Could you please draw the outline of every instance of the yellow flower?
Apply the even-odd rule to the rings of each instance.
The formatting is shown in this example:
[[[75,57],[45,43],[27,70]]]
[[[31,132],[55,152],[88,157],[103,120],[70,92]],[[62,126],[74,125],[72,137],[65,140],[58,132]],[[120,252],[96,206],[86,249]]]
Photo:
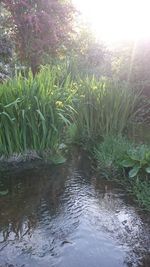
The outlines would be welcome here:
[[[62,102],[63,101],[56,101],[56,107],[58,108],[62,108],[64,106]]]

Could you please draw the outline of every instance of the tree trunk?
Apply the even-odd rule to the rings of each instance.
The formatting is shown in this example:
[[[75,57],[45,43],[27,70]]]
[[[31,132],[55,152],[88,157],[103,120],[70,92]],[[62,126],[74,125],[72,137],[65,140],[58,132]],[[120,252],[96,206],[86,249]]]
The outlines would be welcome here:
[[[30,61],[30,65],[33,76],[34,78],[35,76],[39,71],[40,69],[40,67],[39,61],[36,55],[32,56],[31,55]]]

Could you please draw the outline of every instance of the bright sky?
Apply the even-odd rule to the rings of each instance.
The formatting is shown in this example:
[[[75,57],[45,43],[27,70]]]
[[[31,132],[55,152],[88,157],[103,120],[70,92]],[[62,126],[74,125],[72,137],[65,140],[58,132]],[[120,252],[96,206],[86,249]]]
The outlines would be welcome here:
[[[77,9],[81,11],[84,17],[91,25],[97,37],[102,40],[110,42],[134,40],[150,38],[150,0],[72,0],[75,5]]]

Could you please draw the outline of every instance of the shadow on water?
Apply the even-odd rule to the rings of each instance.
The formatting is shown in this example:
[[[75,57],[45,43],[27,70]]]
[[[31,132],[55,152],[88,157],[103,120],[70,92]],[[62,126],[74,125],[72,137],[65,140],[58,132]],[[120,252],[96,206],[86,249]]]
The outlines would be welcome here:
[[[74,153],[72,159],[67,164],[54,168],[42,163],[34,164],[30,170],[27,166],[23,171],[19,169],[0,178],[4,187],[9,190],[9,194],[0,198],[0,267],[47,267],[51,266],[58,267],[112,267],[135,266],[146,267],[150,266],[149,262],[150,244],[150,228],[148,215],[144,215],[126,201],[124,193],[122,189],[109,182],[98,179],[91,174],[89,162],[85,155]]]

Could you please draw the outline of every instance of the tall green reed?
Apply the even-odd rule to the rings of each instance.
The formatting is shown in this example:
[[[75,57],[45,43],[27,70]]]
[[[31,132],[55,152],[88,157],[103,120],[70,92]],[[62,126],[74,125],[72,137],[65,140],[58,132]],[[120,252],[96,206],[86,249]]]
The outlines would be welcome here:
[[[30,71],[27,78],[21,76],[21,75],[0,85],[0,155],[9,155],[15,152],[23,152],[29,150],[43,151],[49,149],[56,149],[63,140],[66,135],[66,131],[69,124],[73,125],[72,130],[72,135],[83,140],[94,140],[99,137],[103,137],[109,134],[118,135],[123,133],[134,113],[139,97],[125,84],[120,84],[113,81],[100,80],[93,78],[89,78],[73,80],[72,75],[68,73],[68,69],[63,69],[59,66],[51,67],[47,66],[42,68],[34,79]]]
[[[123,134],[129,122],[135,113],[137,104],[139,100],[139,96],[133,92],[132,88],[129,88],[127,84],[121,84],[114,81],[106,80],[99,80],[94,78],[92,79],[87,78],[78,82],[78,92],[77,90],[78,100],[76,105],[77,115],[76,122],[79,136],[84,139],[94,139],[101,136],[102,137],[110,134],[114,135],[119,134],[117,135]]]
[[[101,136],[102,137],[109,134],[122,134],[126,128],[129,122],[134,115],[139,98],[138,96],[127,84],[123,83],[122,84],[111,80],[105,80],[103,79],[99,80],[94,78],[92,79],[87,78],[78,82],[78,88],[77,95],[78,101],[76,101],[76,108],[78,115],[76,120],[78,131],[79,136],[84,139],[94,139]]]
[[[29,149],[40,151],[47,149],[53,149],[57,147],[61,141],[62,135],[67,124],[70,124],[71,118],[73,111],[70,105],[70,99],[68,96],[68,88],[73,87],[69,75],[64,80],[59,69],[55,68],[45,67],[41,71],[34,79],[31,73],[29,73],[28,78],[24,78],[20,75],[16,78],[10,80],[5,83],[0,85],[0,155],[8,155],[17,152],[23,152]]]

